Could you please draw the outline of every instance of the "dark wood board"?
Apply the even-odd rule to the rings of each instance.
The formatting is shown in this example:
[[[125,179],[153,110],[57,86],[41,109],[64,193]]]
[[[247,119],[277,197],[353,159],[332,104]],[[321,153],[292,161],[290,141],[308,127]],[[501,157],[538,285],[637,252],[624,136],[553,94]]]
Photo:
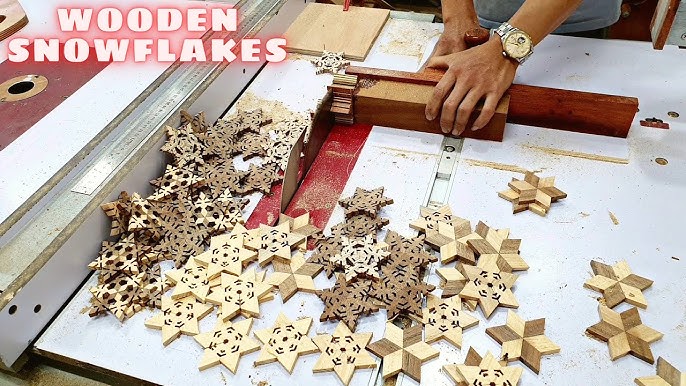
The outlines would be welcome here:
[[[511,123],[584,133],[626,138],[638,108],[638,98],[559,89],[534,86],[513,84],[508,91],[510,97],[509,110],[507,114],[507,122]],[[416,73],[360,67],[351,66],[346,69],[346,74],[357,75],[359,80],[366,79],[430,86],[434,87],[443,75],[443,71],[431,69]],[[355,108],[356,118],[360,108],[356,103]],[[381,111],[376,111],[376,115],[383,115]]]

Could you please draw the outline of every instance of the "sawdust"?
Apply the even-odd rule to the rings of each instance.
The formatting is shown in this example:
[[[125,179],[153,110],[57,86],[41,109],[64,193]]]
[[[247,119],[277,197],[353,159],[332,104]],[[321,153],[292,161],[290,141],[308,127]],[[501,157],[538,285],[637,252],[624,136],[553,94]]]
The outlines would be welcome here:
[[[408,155],[417,155],[427,157],[438,157],[438,155],[433,153],[420,152],[403,149],[388,147],[380,147],[380,149],[386,150],[391,152],[396,155],[403,158],[407,158]]]
[[[376,79],[363,78],[358,80],[358,89],[367,89],[372,87],[377,84],[380,81]]]
[[[609,211],[608,212],[609,216],[612,221],[614,225],[619,225],[620,223],[618,219],[614,214],[613,212]]]
[[[272,123],[266,126],[269,131],[276,123],[296,119],[309,119],[310,117],[291,110],[282,103],[283,102],[264,99],[257,96],[252,92],[246,91],[237,102],[237,109],[241,109],[250,110],[260,108],[272,119]]]
[[[271,212],[270,211],[267,215],[267,221],[269,224],[273,224],[275,220],[275,217],[273,213]]]
[[[624,158],[620,158],[604,156],[593,154],[578,152],[546,147],[536,146],[534,145],[524,144],[519,146],[531,149],[541,151],[548,154],[572,157],[585,159],[604,162],[620,164],[628,164],[629,160]]]
[[[504,164],[495,162],[470,159],[464,159],[470,166],[486,167],[497,170],[509,171],[524,174],[528,171],[528,170],[515,165]],[[539,172],[538,170],[533,172]]]
[[[399,19],[391,19],[387,22],[385,33],[391,38],[380,45],[379,51],[384,53],[414,57],[419,61],[423,58],[428,42],[433,38],[442,34],[435,27],[435,25],[426,23],[417,23],[416,21]]]
[[[316,184],[312,184],[308,188],[304,190],[304,194],[300,197],[294,210],[299,211],[299,210],[310,211],[317,209],[329,209],[335,206],[339,198],[340,192],[332,186],[334,182],[328,174],[327,177],[319,178]]]
[[[589,217],[590,215],[590,214],[583,212],[579,212],[579,215],[582,217]]]

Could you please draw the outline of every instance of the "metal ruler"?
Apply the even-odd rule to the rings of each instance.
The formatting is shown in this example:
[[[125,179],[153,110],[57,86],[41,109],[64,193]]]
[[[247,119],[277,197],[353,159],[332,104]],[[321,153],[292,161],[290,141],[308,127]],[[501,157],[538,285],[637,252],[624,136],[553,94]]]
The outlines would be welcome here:
[[[86,265],[94,256],[75,256],[68,251],[72,236],[91,216],[140,162],[150,153],[156,154],[163,136],[163,126],[178,124],[180,110],[189,108],[226,69],[229,63],[177,63],[171,67],[98,135],[82,152],[83,160],[65,166],[42,191],[39,196],[24,204],[20,215],[0,239],[0,259],[7,261],[20,261],[19,273],[0,288],[0,330],[13,333],[0,335],[0,366],[9,369],[22,365],[16,361],[89,274]],[[274,17],[288,0],[243,0],[236,5],[242,18],[236,32],[209,32],[203,38],[208,53],[210,39],[232,39],[237,42],[244,38],[253,36]],[[233,86],[240,92],[250,80],[245,80],[245,84]],[[89,226],[102,233],[98,222],[94,227],[88,222]],[[218,118],[218,113],[207,118],[213,120]],[[233,100],[226,96],[226,105]]]

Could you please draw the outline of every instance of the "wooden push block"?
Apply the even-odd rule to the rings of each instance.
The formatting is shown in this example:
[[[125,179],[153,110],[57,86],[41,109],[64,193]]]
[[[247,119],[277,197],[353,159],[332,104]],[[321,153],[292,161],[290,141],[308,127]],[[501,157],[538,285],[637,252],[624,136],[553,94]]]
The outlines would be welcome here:
[[[356,122],[423,132],[443,134],[440,127],[439,118],[429,122],[425,117],[425,106],[432,94],[434,87],[429,85],[405,83],[386,80],[379,80],[367,87],[360,87],[354,98],[354,118]],[[496,141],[502,141],[509,105],[510,98],[507,94],[501,100],[497,106],[495,115],[485,127],[478,131],[464,130],[463,137]],[[467,129],[471,126],[481,112],[481,105],[478,105],[467,123]]]

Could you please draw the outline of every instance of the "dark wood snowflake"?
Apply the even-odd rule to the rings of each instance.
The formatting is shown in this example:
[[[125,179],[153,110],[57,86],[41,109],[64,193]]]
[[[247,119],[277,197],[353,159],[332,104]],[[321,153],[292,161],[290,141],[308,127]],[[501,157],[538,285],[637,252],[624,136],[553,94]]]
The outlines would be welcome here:
[[[349,327],[351,331],[355,331],[358,320],[361,316],[369,315],[379,310],[371,296],[372,290],[371,283],[364,281],[359,281],[351,283],[346,283],[345,276],[341,274],[337,277],[337,281],[333,288],[318,291],[317,294],[326,306],[320,318],[321,321],[328,321],[339,320],[343,322]]]

